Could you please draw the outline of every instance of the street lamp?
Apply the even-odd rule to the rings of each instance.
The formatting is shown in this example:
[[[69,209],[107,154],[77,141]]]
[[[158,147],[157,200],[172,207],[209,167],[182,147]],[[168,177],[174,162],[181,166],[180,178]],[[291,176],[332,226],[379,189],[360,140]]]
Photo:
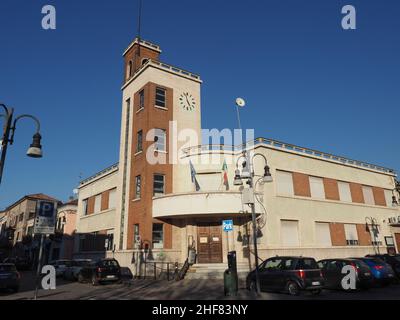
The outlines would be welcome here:
[[[367,217],[365,218],[366,224],[366,232],[372,233],[369,227],[370,225],[372,230],[373,236],[373,245],[375,253],[380,254],[379,244],[377,241],[377,237],[379,233],[378,224],[376,219],[372,217]]]
[[[0,172],[0,183],[1,183],[4,166],[7,150],[8,144],[12,145],[14,141],[14,137],[17,123],[20,119],[25,118],[30,118],[34,120],[36,124],[36,131],[33,136],[33,140],[27,151],[27,156],[34,158],[42,158],[42,151],[40,129],[40,123],[38,119],[32,115],[24,114],[16,117],[13,122],[14,109],[6,107],[6,105],[0,103],[0,105],[4,110],[6,114],[0,114],[0,117],[4,117],[5,121],[3,128],[3,134],[1,142]]]
[[[242,190],[242,195],[246,194],[246,200],[242,200],[247,204],[250,205],[252,213],[253,240],[255,260],[256,293],[260,292],[259,270],[257,240],[257,236],[260,234],[257,229],[256,224],[256,217],[254,197],[254,183],[253,181],[255,176],[254,167],[254,158],[257,156],[261,156],[264,160],[265,164],[264,169],[264,175],[260,178],[264,184],[273,181],[267,161],[266,157],[262,154],[258,153],[254,154],[251,159],[247,151],[244,151],[242,155],[237,159],[236,166],[234,181],[234,185],[239,186],[243,185],[243,180],[247,180],[246,183],[249,187],[245,193],[246,188]],[[238,162],[242,157],[245,160],[242,163],[242,171],[239,170]]]

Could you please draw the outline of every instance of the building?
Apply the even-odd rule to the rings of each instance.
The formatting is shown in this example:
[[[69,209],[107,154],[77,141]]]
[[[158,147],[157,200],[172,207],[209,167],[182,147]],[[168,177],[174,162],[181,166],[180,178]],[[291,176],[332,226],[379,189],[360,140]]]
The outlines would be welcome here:
[[[2,232],[4,235],[3,240],[5,239],[7,250],[3,255],[26,257],[34,261],[37,256],[38,246],[39,241],[34,234],[34,224],[36,213],[37,203],[42,200],[55,202],[61,205],[60,201],[52,197],[39,192],[38,194],[32,194],[24,196],[14,203],[7,207],[4,211],[5,227]]]
[[[232,184],[237,162],[241,164],[242,147],[226,145],[201,145],[201,141],[173,139],[189,128],[191,133],[201,138],[201,111],[200,92],[202,80],[194,73],[160,62],[160,46],[136,38],[124,52],[125,70],[124,75],[119,163],[112,166],[81,182],[79,188],[77,232],[79,238],[74,253],[80,256],[114,256],[125,266],[135,269],[132,258],[138,249],[151,248],[153,258],[182,263],[187,259],[189,245],[197,250],[197,263],[213,264],[226,263],[228,251],[236,250],[239,264],[254,265],[250,222],[250,208],[242,203],[242,190]],[[267,159],[273,179],[272,183],[261,184],[258,180],[255,186],[259,252],[261,259],[276,255],[308,255],[317,258],[359,256],[377,251],[400,250],[400,214],[397,207],[392,207],[392,195],[399,196],[394,190],[396,174],[393,170],[379,166],[264,138],[254,139],[249,147],[253,154],[261,154]],[[254,158],[254,171],[262,176],[265,164],[261,156]],[[233,219],[234,227],[233,232],[222,232],[222,220]],[[159,163],[152,163],[155,157]]]
[[[55,229],[54,241],[52,243],[51,247],[50,260],[55,261],[53,260],[64,259],[70,260],[73,258],[74,244],[76,229],[76,224],[77,208],[78,200],[74,199],[58,206],[57,211],[57,221]]]

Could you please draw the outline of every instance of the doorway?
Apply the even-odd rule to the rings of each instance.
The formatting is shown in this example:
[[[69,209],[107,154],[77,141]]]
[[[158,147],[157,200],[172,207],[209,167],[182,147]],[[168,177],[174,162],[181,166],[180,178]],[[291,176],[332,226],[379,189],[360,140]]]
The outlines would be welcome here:
[[[197,225],[197,231],[198,263],[223,263],[222,246],[222,229],[220,223],[203,223]]]

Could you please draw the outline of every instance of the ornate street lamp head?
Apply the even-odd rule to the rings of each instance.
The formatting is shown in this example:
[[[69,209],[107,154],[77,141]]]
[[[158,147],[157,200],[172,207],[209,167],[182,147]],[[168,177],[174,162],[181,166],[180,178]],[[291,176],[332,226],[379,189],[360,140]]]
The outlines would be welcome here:
[[[36,133],[33,137],[33,141],[27,151],[27,156],[35,158],[40,158],[44,155],[42,155],[41,137],[40,133]]]

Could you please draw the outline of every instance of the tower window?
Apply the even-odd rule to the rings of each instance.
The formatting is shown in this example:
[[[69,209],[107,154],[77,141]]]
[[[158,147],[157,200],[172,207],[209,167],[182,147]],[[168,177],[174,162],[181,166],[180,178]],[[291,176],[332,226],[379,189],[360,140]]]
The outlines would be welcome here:
[[[137,137],[137,141],[136,152],[140,152],[143,151],[143,132],[141,129],[139,132],[138,130]]]
[[[161,174],[155,174],[153,178],[153,196],[162,195],[165,193],[165,176]]]
[[[144,108],[145,101],[144,94],[144,89],[140,91],[139,94],[139,104],[138,108],[139,110]]]
[[[166,150],[166,130],[162,129],[154,129],[154,135],[155,147],[157,151],[161,151],[165,152]]]
[[[129,79],[132,75],[133,70],[133,66],[132,61],[129,61],[127,68],[126,78]]]
[[[141,197],[141,176],[139,175],[135,177],[135,199],[140,199]]]
[[[155,104],[156,106],[164,108],[166,107],[166,90],[162,88],[158,87],[156,89]]]

